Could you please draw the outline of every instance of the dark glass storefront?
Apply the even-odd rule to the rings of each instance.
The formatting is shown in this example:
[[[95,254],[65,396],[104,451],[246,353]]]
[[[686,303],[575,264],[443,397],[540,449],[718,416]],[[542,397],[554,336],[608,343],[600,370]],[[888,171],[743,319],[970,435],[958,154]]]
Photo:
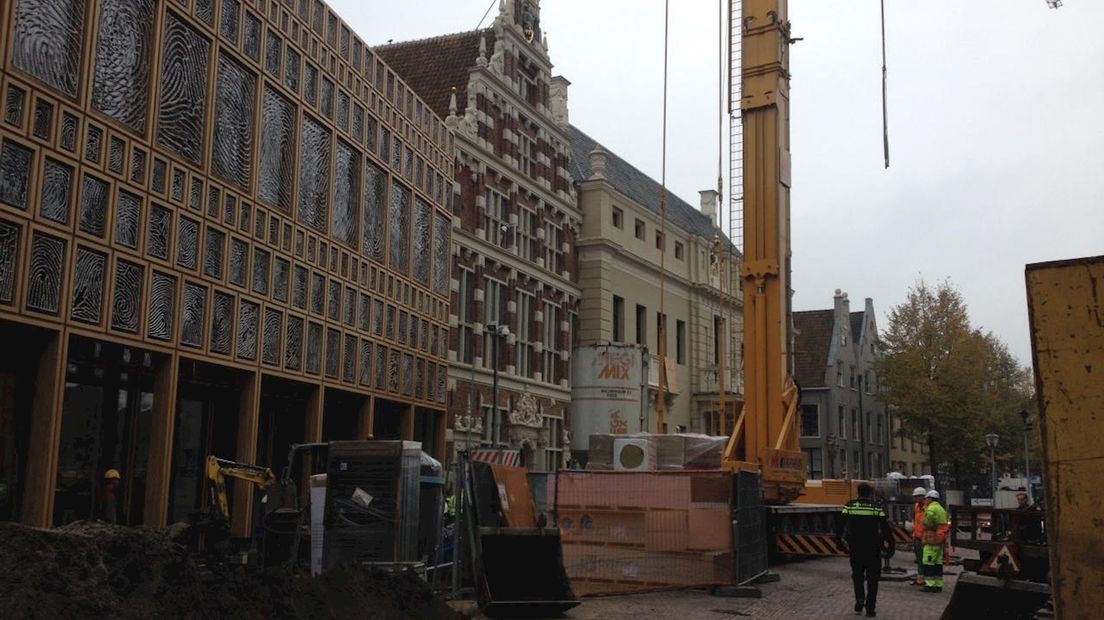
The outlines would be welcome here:
[[[118,522],[125,524],[141,524],[148,466],[150,431],[154,400],[154,372],[162,356],[135,348],[73,336],[70,340],[66,373],[53,521],[55,525],[103,516],[102,498],[105,472],[113,468],[121,473],[121,484],[118,490]]]

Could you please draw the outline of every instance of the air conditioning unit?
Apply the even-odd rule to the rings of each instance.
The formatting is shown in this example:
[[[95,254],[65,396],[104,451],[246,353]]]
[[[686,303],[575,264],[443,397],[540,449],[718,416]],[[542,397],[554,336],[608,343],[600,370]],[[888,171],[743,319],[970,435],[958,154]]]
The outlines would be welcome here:
[[[615,438],[613,445],[613,462],[615,471],[655,471],[657,463],[655,445],[652,440],[645,438]]]

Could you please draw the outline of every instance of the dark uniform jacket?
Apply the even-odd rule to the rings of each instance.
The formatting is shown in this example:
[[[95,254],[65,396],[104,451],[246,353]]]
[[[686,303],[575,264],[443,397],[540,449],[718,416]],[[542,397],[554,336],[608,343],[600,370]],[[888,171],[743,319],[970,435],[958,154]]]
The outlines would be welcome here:
[[[837,534],[842,535],[849,548],[852,557],[879,557],[884,544],[892,544],[892,532],[885,510],[877,503],[872,500],[860,498],[850,501],[843,509],[843,517],[837,529]]]

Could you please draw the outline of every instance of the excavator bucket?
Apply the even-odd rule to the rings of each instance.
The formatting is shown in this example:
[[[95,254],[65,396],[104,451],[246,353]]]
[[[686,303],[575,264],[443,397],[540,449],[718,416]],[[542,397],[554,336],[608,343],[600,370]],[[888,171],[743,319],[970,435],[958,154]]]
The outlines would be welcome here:
[[[565,571],[559,530],[555,528],[533,527],[508,527],[511,523],[528,522],[535,513],[524,470],[470,461],[467,491],[471,503],[468,511],[475,555],[477,596],[481,610],[490,617],[554,617],[579,604]]]
[[[580,604],[572,590],[564,568],[559,529],[549,528],[480,528],[479,540],[483,570],[479,580],[479,600],[482,611],[490,617],[553,617]]]
[[[957,580],[953,594],[941,617],[941,620],[972,620],[980,618],[1003,618],[1028,620],[1036,617],[1036,612],[1045,606],[1050,597],[1050,589],[1046,583],[1011,579],[1007,579],[967,572],[963,572]]]

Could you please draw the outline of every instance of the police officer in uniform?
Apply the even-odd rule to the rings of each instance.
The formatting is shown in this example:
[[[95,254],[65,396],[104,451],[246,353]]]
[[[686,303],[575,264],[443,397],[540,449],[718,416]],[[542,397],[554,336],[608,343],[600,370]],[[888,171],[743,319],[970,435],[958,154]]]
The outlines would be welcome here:
[[[883,547],[892,544],[892,531],[884,508],[873,499],[873,488],[868,484],[863,483],[858,486],[858,498],[849,502],[843,509],[843,518],[840,524],[840,533],[849,551],[855,597],[854,611],[861,614],[865,607],[867,617],[875,617],[878,586],[881,567],[881,556]]]

